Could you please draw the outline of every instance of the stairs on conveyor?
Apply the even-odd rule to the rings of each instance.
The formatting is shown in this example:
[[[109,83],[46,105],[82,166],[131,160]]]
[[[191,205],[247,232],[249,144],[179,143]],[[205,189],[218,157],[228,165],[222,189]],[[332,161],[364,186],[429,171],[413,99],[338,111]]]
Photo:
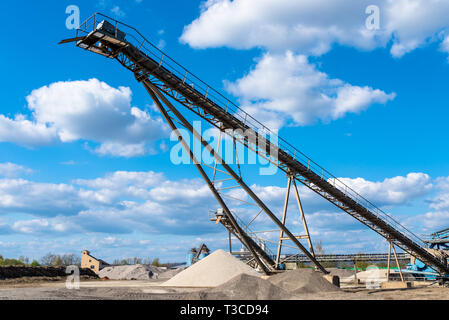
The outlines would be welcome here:
[[[256,253],[264,265],[272,272],[276,271],[275,263],[268,253],[260,245],[260,243],[258,243],[243,230],[240,228],[237,230],[233,225],[224,212],[221,212],[210,219],[216,223],[220,223],[233,235],[243,244],[248,243]],[[257,263],[250,256],[246,256],[249,258],[244,261],[256,269]]]

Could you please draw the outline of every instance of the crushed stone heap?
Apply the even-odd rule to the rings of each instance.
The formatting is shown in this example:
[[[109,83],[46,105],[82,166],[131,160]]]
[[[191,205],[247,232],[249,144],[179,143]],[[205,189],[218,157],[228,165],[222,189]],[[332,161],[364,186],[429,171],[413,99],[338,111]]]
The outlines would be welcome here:
[[[166,279],[171,277],[176,271],[172,270],[167,271],[166,269],[147,265],[138,264],[136,265],[110,266],[103,269],[98,274],[101,279],[106,277],[111,280],[138,280],[161,279]]]
[[[217,287],[227,282],[237,276],[243,274],[250,275],[256,277],[262,276],[252,268],[223,250],[218,250],[207,257],[199,261],[175,276],[173,278],[162,284],[162,286],[179,287]]]
[[[264,279],[245,274],[240,274],[224,284],[223,284],[204,293],[204,299],[213,300],[287,300],[292,299],[295,297],[285,290]]]
[[[310,293],[330,292],[335,291],[339,291],[341,289],[334,285],[324,278],[321,272],[310,269],[304,269],[298,269],[289,271],[279,274],[272,276],[268,279],[271,283],[293,294]]]

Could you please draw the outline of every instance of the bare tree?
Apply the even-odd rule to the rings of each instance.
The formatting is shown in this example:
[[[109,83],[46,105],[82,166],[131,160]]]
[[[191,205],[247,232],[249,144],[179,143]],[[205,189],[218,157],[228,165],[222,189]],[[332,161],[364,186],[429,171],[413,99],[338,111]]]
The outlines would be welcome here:
[[[28,257],[20,256],[18,259],[18,260],[26,265],[29,265],[29,259]]]
[[[314,250],[315,254],[322,255],[326,254],[325,253],[325,251],[323,247],[322,242],[320,239],[319,241],[315,243],[314,248]]]
[[[79,257],[74,254],[64,254],[61,259],[62,261],[62,265],[65,266],[76,265],[80,265],[81,263],[81,261]]]
[[[51,266],[56,267],[63,266],[63,263],[60,255],[55,255],[51,261],[50,264]]]
[[[49,253],[47,254],[41,258],[41,265],[48,266],[50,266],[55,257],[55,255],[51,253]]]
[[[126,259],[122,259],[119,264],[122,265],[129,265],[129,261]]]

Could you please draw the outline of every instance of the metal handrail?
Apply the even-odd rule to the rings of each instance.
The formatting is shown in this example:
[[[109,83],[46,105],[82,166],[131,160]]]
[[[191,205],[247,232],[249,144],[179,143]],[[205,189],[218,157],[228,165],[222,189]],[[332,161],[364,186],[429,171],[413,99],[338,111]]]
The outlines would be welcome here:
[[[244,230],[244,232],[248,234],[262,249],[262,246],[261,246],[263,243],[264,251],[271,257],[275,255],[273,253],[267,244],[264,240],[260,238],[255,235],[253,230],[247,225],[245,223],[237,214],[233,213],[235,218],[239,224],[244,225],[245,225]]]
[[[96,29],[97,23],[101,22],[99,18],[112,21],[116,30],[120,28],[123,31],[122,27],[132,30],[134,34],[126,32],[127,37],[126,41],[132,44],[150,56],[154,57],[156,61],[160,61],[160,66],[162,66],[184,81],[217,105],[227,112],[231,113],[248,127],[262,135],[268,141],[274,145],[310,170],[320,175],[322,179],[328,182],[344,194],[376,215],[395,228],[408,236],[418,243],[422,247],[424,244],[423,240],[404,226],[398,221],[390,215],[386,213],[328,171],[319,165],[299,150],[282,138],[275,132],[264,125],[223,95],[166,54],[151,42],[146,39],[137,29],[119,21],[97,12],[92,16],[80,25],[76,32],[78,37],[79,32],[88,33]],[[132,38],[135,43],[131,42],[129,38]]]
[[[233,216],[239,225],[244,225],[243,230],[247,235],[251,238],[263,249],[261,245],[263,244],[265,249],[264,250],[267,254],[267,255],[271,257],[275,255],[273,253],[267,244],[264,240],[254,235],[254,231],[247,225],[245,223],[233,210],[232,212]],[[215,221],[216,217],[216,213],[212,210],[209,210],[209,220],[211,221]]]

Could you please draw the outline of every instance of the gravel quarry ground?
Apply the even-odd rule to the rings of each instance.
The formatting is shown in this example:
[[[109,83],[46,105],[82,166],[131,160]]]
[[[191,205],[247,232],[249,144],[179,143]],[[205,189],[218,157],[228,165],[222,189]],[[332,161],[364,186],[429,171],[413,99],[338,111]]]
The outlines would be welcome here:
[[[0,300],[449,300],[449,288],[441,287],[436,284],[415,283],[413,288],[405,289],[367,289],[362,285],[347,285],[338,288],[325,279],[321,273],[312,269],[300,269],[288,271],[267,277],[258,273],[228,253],[219,250],[189,268],[169,271],[140,265],[103,270],[105,278],[101,280],[93,280],[85,277],[80,279],[80,289],[67,289],[64,277],[49,279],[45,277],[24,277],[16,279],[0,280]],[[341,276],[349,276],[348,271],[331,270],[333,275],[341,272]],[[114,280],[110,278],[116,278],[121,280]]]
[[[438,285],[422,286],[409,289],[368,290],[361,286],[354,288],[343,289],[333,292],[322,292],[291,294],[286,290],[271,287],[270,282],[258,277],[256,283],[244,278],[245,288],[236,288],[234,283],[228,283],[220,287],[211,289],[197,288],[178,288],[160,287],[161,282],[152,280],[140,281],[123,280],[119,281],[82,281],[79,290],[70,290],[65,288],[65,281],[60,281],[14,284],[0,283],[0,300],[218,300],[255,300],[259,299],[266,300],[275,299],[290,300],[449,300],[449,288],[439,287]],[[253,295],[245,296],[248,288],[255,290]]]

